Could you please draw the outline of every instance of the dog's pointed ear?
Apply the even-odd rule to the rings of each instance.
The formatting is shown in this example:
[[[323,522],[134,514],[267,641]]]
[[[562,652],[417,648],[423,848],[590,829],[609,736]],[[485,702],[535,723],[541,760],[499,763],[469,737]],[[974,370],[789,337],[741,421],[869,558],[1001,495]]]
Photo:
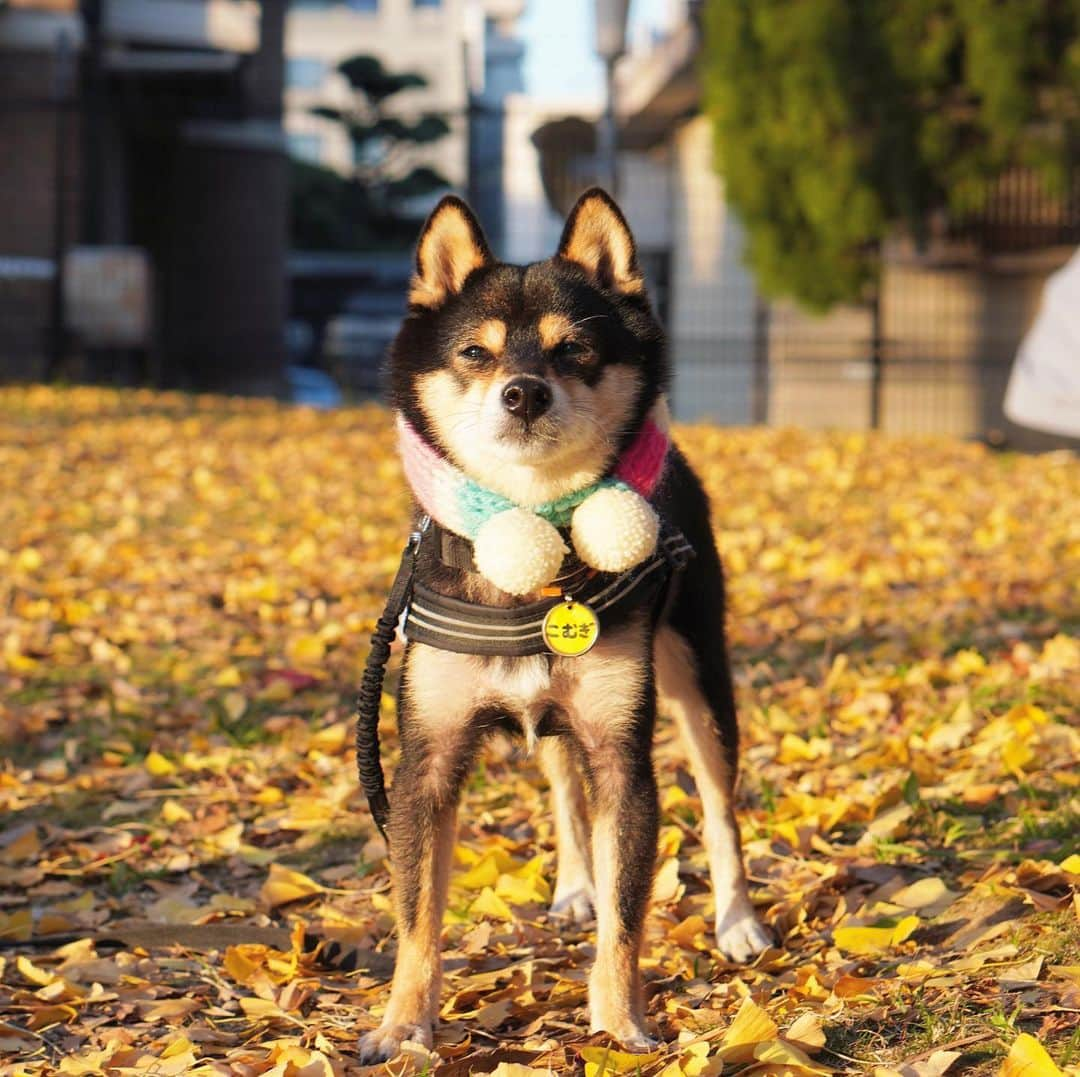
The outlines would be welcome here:
[[[413,305],[431,308],[439,306],[449,297],[460,292],[471,273],[494,260],[480,226],[472,212],[462,200],[453,196],[446,196],[438,204],[429,217],[421,233],[416,252],[416,272],[411,282],[409,301]]]
[[[622,212],[611,197],[602,188],[594,187],[584,193],[570,211],[556,256],[578,264],[600,288],[627,294],[638,294],[643,291],[644,281],[637,259],[634,239]]]

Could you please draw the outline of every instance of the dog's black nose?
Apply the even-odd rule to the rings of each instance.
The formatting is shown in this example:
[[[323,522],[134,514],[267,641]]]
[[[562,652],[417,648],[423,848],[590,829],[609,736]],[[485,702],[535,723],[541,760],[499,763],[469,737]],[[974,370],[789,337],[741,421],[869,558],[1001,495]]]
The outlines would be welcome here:
[[[540,417],[550,408],[553,398],[551,389],[547,382],[535,376],[519,376],[508,382],[501,393],[504,407],[513,415],[524,420],[528,425]]]

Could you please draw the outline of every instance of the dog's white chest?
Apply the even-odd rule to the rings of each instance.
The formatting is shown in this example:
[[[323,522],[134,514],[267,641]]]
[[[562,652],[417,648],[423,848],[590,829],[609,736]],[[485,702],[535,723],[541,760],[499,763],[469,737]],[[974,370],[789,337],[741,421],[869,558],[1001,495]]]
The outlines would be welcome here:
[[[551,697],[551,664],[546,654],[517,658],[484,659],[461,655],[416,643],[410,650],[406,676],[410,701],[426,726],[457,727],[473,713],[485,707],[502,706],[512,713],[523,716],[533,713],[540,701]]]
[[[520,704],[524,708],[530,708],[541,698],[549,695],[551,688],[550,662],[546,654],[505,660],[504,663],[490,663],[485,670],[485,678],[493,691]]]

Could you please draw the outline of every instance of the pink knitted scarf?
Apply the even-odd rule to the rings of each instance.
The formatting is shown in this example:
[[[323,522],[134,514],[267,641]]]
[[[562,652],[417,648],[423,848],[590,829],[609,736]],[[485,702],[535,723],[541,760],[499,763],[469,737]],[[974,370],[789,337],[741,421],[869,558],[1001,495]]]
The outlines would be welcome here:
[[[434,520],[455,533],[471,538],[490,516],[517,506],[510,499],[475,482],[445,458],[399,413],[397,420],[400,452],[407,480],[418,503]],[[610,476],[554,501],[528,508],[560,528],[567,526],[574,509],[591,494],[605,486],[628,487],[649,500],[664,473],[670,441],[667,430],[667,404],[661,397],[647,415],[639,431],[617,462]]]

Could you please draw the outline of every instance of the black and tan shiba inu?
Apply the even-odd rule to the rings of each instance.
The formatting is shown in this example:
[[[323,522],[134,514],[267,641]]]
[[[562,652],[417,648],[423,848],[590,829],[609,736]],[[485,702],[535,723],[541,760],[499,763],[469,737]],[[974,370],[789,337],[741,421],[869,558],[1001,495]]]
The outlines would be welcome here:
[[[628,598],[578,653],[488,654],[465,643],[472,608],[497,612],[533,608],[551,589],[511,594],[477,571],[468,540],[432,523],[416,555],[416,585],[447,601],[427,619],[448,631],[446,647],[422,641],[424,621],[414,608],[419,639],[408,630],[399,702],[401,757],[391,795],[388,831],[400,938],[391,996],[381,1026],[362,1037],[359,1054],[366,1063],[390,1058],[406,1038],[432,1044],[440,993],[440,933],[451,868],[460,788],[485,737],[496,728],[521,733],[536,750],[552,791],[558,843],[558,873],[551,912],[582,921],[595,914],[598,945],[589,991],[592,1030],[606,1030],[632,1051],[650,1048],[637,963],[657,847],[658,804],[651,750],[657,708],[671,716],[679,728],[703,803],[704,835],[715,894],[717,947],[731,960],[748,960],[769,944],[749,902],[733,808],[738,731],[724,633],[724,584],[703,489],[679,450],[666,444],[661,476],[646,498],[666,531],[678,532],[695,551],[668,602],[643,585],[624,586]],[[419,241],[409,311],[390,353],[392,394],[402,427],[469,489],[528,510],[606,483],[650,416],[662,415],[669,373],[662,330],[651,311],[628,225],[611,198],[596,188],[582,196],[570,215],[556,256],[522,268],[493,258],[476,220],[460,199],[445,198],[430,216]],[[621,586],[619,573],[581,572],[576,553],[568,552],[557,581],[589,579],[590,594],[600,597]],[[478,639],[517,634],[513,621]],[[496,549],[512,568],[526,553]],[[414,491],[427,480],[414,470]]]

